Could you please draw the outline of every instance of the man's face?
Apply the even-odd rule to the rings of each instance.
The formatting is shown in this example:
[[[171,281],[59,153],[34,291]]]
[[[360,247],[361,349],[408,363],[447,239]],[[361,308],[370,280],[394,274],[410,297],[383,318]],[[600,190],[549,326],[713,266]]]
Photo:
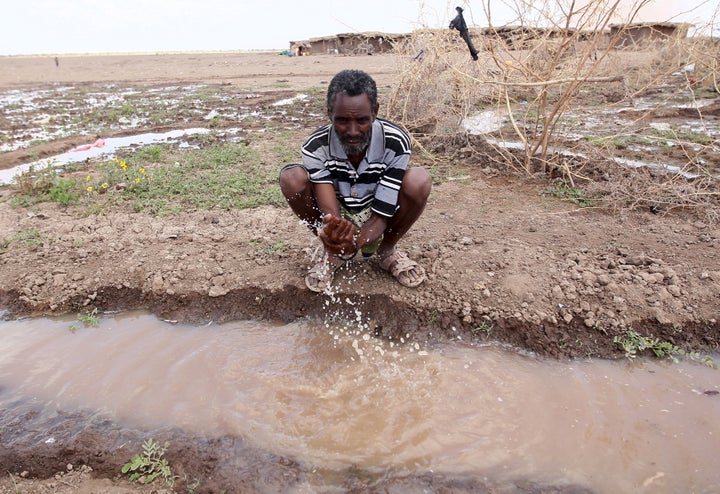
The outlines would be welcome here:
[[[373,109],[370,98],[365,94],[352,96],[342,93],[336,95],[333,107],[329,113],[330,119],[348,157],[362,155],[365,151],[370,142],[372,126],[377,114],[377,109]]]

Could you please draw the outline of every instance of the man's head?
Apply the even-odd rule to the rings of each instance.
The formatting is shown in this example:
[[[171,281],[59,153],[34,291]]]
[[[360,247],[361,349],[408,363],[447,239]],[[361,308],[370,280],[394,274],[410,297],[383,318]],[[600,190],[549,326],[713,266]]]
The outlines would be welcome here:
[[[344,70],[337,74],[331,81],[328,88],[327,97],[328,114],[334,128],[346,152],[349,157],[363,155],[370,141],[372,125],[377,115],[379,105],[377,101],[377,89],[375,81],[365,72],[357,70]]]
[[[338,94],[346,94],[350,96],[355,96],[365,94],[370,99],[371,105],[375,113],[377,113],[378,107],[376,83],[369,74],[360,70],[343,70],[334,76],[328,87],[327,94],[327,105],[329,116],[332,112],[334,103]]]
[[[456,10],[460,15],[463,11],[463,10],[460,6],[458,6],[457,5]]]

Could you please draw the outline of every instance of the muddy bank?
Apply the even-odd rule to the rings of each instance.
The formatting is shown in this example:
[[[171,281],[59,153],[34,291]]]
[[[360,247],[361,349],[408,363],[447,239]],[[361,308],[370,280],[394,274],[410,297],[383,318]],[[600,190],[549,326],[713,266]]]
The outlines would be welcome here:
[[[27,210],[0,203],[0,226],[12,240],[0,257],[0,304],[8,310],[5,317],[146,308],[165,318],[196,322],[254,318],[288,320],[305,317],[321,317],[348,309],[348,299],[363,306],[364,316],[380,335],[410,334],[422,341],[463,337],[503,341],[549,357],[622,356],[612,339],[631,328],[689,349],[714,351],[720,342],[717,299],[720,288],[719,234],[716,227],[692,218],[633,211],[610,214],[602,210],[582,209],[541,193],[546,182],[523,178],[512,182],[473,170],[463,181],[435,185],[426,213],[401,246],[424,265],[430,277],[418,290],[401,288],[372,260],[349,263],[337,276],[334,297],[308,292],[302,280],[318,244],[287,208],[264,207],[253,210],[198,212],[176,217],[157,218],[141,213],[111,212],[102,216],[80,217],[81,206],[59,208],[53,204],[38,204]],[[30,231],[33,238],[19,240]]]

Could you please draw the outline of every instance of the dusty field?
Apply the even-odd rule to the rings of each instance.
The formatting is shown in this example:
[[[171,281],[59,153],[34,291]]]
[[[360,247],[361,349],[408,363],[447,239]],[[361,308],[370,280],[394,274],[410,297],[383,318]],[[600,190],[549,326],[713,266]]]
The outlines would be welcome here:
[[[690,210],[659,211],[601,207],[583,208],[544,193],[550,182],[546,175],[526,176],[512,172],[486,157],[489,152],[481,137],[451,144],[423,141],[433,158],[417,153],[413,163],[434,169],[438,178],[425,214],[401,246],[426,267],[430,279],[416,290],[400,288],[371,261],[353,264],[338,277],[337,288],[343,296],[362,296],[363,308],[379,335],[410,333],[412,340],[431,343],[459,338],[506,343],[553,358],[624,358],[612,339],[630,328],[690,350],[716,352],[720,343],[720,260],[718,224]],[[0,240],[15,238],[22,232],[37,231],[45,241],[37,243],[9,242],[0,253],[0,306],[8,317],[69,312],[80,309],[118,310],[144,307],[167,318],[201,322],[251,318],[291,320],[300,317],[323,317],[326,296],[309,293],[302,280],[315,244],[287,208],[268,206],[252,210],[216,210],[162,218],[120,211],[99,216],[82,216],[80,206],[61,208],[49,202],[26,208],[12,208],[7,200],[14,191],[8,186],[0,188]],[[229,107],[242,105],[271,113],[267,121],[242,123],[255,131],[270,126],[291,134],[298,147],[306,133],[324,122],[321,91],[335,72],[343,68],[362,68],[375,76],[384,95],[397,79],[397,59],[391,55],[364,57],[317,56],[292,59],[274,54],[180,54],[151,56],[62,57],[57,68],[52,58],[0,58],[0,92],[27,91],[44,92],[63,87],[99,93],[154,90],[167,100],[179,99],[184,87],[192,85],[224,86]],[[100,477],[113,478],[131,451],[110,449],[114,443],[101,441],[102,429],[90,427],[58,456],[21,441],[0,453],[2,469],[14,473],[30,470],[32,476],[46,477],[70,464],[91,466]],[[239,480],[220,468],[209,447],[202,451],[190,440],[170,451],[172,460],[192,476],[213,477],[217,483],[204,483],[209,492],[240,481],[251,491],[261,485],[287,489],[304,473],[292,460],[254,453],[262,465]],[[61,152],[94,139],[94,131],[79,129],[70,134],[0,153],[0,167],[5,168]],[[21,482],[24,492],[152,492],[119,482],[94,479],[87,473],[63,480]],[[172,110],[177,119],[116,128],[108,137],[164,129],[208,126],[205,116],[218,105]],[[397,488],[452,486],[458,492],[478,490],[479,483],[456,483],[430,475],[394,481]],[[310,91],[311,99],[286,114],[272,114],[272,103],[302,92]],[[362,476],[348,476],[348,487],[364,489]],[[0,480],[0,492],[12,492],[14,478]],[[604,169],[606,176],[627,178],[629,171]],[[3,428],[20,420],[0,413]],[[13,122],[13,131],[19,140],[28,132]],[[43,119],[51,109],[46,108],[25,120]],[[284,244],[282,252],[256,246]],[[0,121],[11,125],[6,114]]]

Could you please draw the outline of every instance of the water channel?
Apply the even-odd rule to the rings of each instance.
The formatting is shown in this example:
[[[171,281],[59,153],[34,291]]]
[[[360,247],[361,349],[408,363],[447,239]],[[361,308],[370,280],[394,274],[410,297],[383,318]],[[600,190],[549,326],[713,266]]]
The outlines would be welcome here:
[[[43,404],[45,410],[93,409],[128,427],[148,428],[170,425],[201,436],[235,435],[270,451],[329,472],[355,466],[372,472],[470,474],[501,484],[522,478],[552,485],[579,485],[593,492],[720,492],[720,473],[716,462],[720,451],[720,371],[692,362],[579,360],[568,362],[550,361],[495,345],[474,345],[457,342],[429,347],[417,342],[379,340],[361,328],[333,326],[315,321],[298,321],[291,324],[245,321],[199,327],[165,322],[143,312],[101,317],[97,327],[87,327],[70,318],[34,319],[0,322],[0,407],[27,398]]]

